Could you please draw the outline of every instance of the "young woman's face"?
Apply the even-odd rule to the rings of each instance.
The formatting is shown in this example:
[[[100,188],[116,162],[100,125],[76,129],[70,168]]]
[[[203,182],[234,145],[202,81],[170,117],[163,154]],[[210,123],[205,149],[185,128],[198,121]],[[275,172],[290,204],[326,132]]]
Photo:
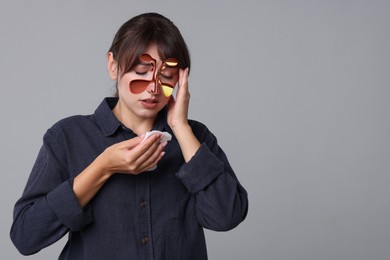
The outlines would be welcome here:
[[[178,67],[169,67],[166,62],[162,61],[158,53],[157,46],[153,44],[148,49],[142,56],[141,63],[135,66],[134,69],[126,73],[120,78],[117,81],[118,94],[120,102],[125,106],[127,110],[138,117],[145,118],[154,118],[160,110],[166,105],[170,97],[169,86],[173,87],[177,84],[178,78]],[[163,65],[163,69],[159,76],[158,73]]]

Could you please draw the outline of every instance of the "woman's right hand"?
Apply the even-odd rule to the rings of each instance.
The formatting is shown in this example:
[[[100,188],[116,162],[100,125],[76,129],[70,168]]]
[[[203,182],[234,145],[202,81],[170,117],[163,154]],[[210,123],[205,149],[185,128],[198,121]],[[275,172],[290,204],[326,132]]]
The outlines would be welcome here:
[[[160,143],[162,135],[156,132],[142,143],[144,136],[138,137],[115,144],[109,147],[103,152],[85,169],[74,179],[73,189],[80,205],[83,207],[91,200],[104,184],[114,173],[124,173],[136,175],[146,171],[156,165],[160,160],[164,154],[163,150],[167,142]]]
[[[113,145],[107,148],[98,158],[105,172],[111,175],[115,173],[125,173],[137,175],[151,168],[157,164],[164,155],[164,148],[167,142],[160,143],[162,136],[160,133],[155,133],[142,143],[144,136],[133,138]]]

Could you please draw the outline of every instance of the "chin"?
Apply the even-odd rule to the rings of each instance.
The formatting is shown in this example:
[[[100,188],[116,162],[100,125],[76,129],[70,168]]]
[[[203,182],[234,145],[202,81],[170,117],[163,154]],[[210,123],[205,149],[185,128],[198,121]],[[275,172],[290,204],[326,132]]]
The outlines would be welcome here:
[[[156,111],[146,111],[140,112],[139,115],[138,113],[139,117],[146,119],[150,119],[155,118],[160,110]]]

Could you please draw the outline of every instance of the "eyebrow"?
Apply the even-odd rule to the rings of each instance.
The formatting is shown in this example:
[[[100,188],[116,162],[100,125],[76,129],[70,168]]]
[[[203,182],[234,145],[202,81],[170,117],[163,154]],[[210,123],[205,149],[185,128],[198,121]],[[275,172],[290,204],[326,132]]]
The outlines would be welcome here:
[[[151,66],[154,64],[152,62],[146,63],[148,62],[142,62],[138,64],[136,65],[139,66],[141,65],[142,66]]]
[[[132,68],[135,69],[137,68],[142,69],[147,69],[149,70],[154,67],[153,63],[151,61],[150,63],[146,62],[141,62],[137,64]]]
[[[170,67],[169,66],[165,67],[162,71],[169,70],[178,70],[178,67]]]

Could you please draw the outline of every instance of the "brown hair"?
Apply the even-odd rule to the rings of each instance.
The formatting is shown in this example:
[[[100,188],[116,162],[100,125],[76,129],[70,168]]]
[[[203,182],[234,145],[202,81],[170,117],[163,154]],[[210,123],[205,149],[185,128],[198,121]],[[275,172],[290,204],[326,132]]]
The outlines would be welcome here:
[[[178,60],[180,69],[190,68],[190,55],[186,44],[179,30],[172,21],[160,14],[156,13],[146,13],[133,17],[122,25],[117,32],[109,49],[118,65],[117,69],[120,77],[134,68],[134,67],[139,61],[139,56],[147,50],[149,46],[153,43],[157,44],[158,51],[161,59],[174,58]]]

